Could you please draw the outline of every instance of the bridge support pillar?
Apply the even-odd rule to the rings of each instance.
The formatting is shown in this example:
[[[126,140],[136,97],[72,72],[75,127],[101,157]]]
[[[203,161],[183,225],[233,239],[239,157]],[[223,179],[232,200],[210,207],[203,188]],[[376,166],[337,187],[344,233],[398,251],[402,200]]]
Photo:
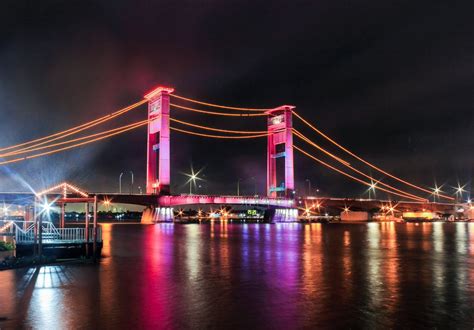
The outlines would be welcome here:
[[[173,222],[174,220],[174,213],[173,208],[167,207],[157,207],[154,212],[153,218],[153,222],[155,223],[160,222]]]
[[[292,113],[294,106],[285,105],[280,107],[267,111],[268,117],[268,134],[267,167],[267,197],[277,197],[278,192],[282,192],[285,197],[293,197],[294,185],[294,172],[293,149],[292,120]],[[280,179],[277,175],[277,158],[284,158],[284,176],[282,184],[279,183]]]
[[[297,222],[298,218],[298,209],[293,209],[289,208],[291,209],[276,209],[268,210],[268,212],[266,212],[265,217],[266,217],[268,222]]]
[[[158,87],[144,96],[148,101],[148,117],[149,121],[148,125],[147,152],[147,173],[146,190],[147,194],[158,194],[162,193],[166,194],[170,194],[170,130],[169,95],[175,89],[164,87]]]

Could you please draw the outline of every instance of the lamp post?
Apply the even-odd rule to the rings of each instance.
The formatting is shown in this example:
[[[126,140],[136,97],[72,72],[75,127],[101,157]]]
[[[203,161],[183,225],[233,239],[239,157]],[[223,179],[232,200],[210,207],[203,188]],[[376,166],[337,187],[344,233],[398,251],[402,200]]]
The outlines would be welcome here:
[[[433,191],[433,202],[437,202],[436,201],[437,196],[439,198],[440,191],[441,193],[440,187],[438,187],[435,183],[435,187]]]
[[[369,196],[369,200],[371,200],[371,191],[372,191],[374,195],[374,199],[376,196],[376,192],[375,187],[376,189],[376,183],[374,183],[371,179],[371,184],[368,190]]]
[[[463,192],[465,192],[464,187],[465,186],[460,186],[458,183],[458,187],[456,189],[456,197],[459,193],[459,199],[462,200]]]
[[[189,193],[191,196],[192,192],[192,186],[193,184],[196,185],[196,181],[198,180],[203,181],[205,180],[199,177],[198,176],[203,169],[198,170],[200,171],[194,172],[194,171],[191,165],[191,173],[183,173],[189,178],[188,181],[185,183],[189,183]]]
[[[243,179],[239,178],[237,181],[237,196],[240,196],[240,181]]]
[[[456,201],[455,199],[456,204],[462,203],[461,202],[463,198],[463,193],[465,192],[464,188],[465,186],[466,185],[462,186],[458,183],[457,187],[454,189],[456,189],[455,192]]]
[[[193,173],[190,177],[189,184],[189,194],[192,195],[192,186],[193,182],[195,184],[197,176],[194,174]]]
[[[309,179],[304,180],[308,183],[308,190],[307,197],[311,195],[311,183],[310,179]]]
[[[122,171],[119,176],[119,192],[121,195],[122,191],[122,177],[124,173]]]
[[[131,183],[130,190],[130,194],[133,194],[134,176],[134,175],[133,171],[130,171],[131,177]]]

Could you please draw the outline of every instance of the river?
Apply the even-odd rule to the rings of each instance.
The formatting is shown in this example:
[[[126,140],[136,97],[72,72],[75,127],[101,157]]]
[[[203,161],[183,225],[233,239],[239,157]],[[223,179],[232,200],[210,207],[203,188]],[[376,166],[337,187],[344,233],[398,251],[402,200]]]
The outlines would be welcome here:
[[[113,329],[168,328],[193,329],[269,328],[276,329],[305,328],[430,328],[471,328],[474,324],[474,223],[442,223],[286,224],[237,224],[216,222],[212,224],[163,224],[155,225],[121,224],[103,224],[104,256],[99,265],[81,264],[64,264],[0,272],[0,328],[76,329],[107,328]]]

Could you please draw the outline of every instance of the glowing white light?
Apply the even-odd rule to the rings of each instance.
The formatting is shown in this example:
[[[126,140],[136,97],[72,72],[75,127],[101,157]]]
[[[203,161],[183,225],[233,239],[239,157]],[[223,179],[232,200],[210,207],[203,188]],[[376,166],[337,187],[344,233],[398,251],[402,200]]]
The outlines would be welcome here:
[[[462,187],[459,183],[456,189],[456,193],[461,194],[467,190],[464,190],[465,185],[463,186]]]
[[[275,125],[279,124],[283,122],[283,116],[281,115],[277,116],[276,116],[271,119],[273,120],[271,120],[273,125]]]
[[[51,204],[50,204],[46,202],[42,205],[42,207],[44,212],[49,213],[50,213],[51,209]]]

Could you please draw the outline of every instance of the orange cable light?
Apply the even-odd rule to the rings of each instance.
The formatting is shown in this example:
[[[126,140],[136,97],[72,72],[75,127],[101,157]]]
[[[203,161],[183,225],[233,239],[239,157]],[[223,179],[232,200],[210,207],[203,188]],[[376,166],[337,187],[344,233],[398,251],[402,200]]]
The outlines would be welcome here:
[[[227,109],[233,110],[248,111],[267,111],[271,109],[272,108],[264,108],[266,109],[258,108],[246,108],[227,106],[219,105],[205,102],[199,101],[193,99],[187,98],[174,94],[170,94],[170,96],[186,101],[195,103],[212,107]]]
[[[78,126],[59,132],[40,138],[22,143],[8,147],[0,148],[0,152],[1,151],[9,150],[28,145],[38,142],[44,141],[40,143],[31,146],[20,149],[23,150],[27,150],[31,148],[51,142],[62,138],[68,136],[78,133],[84,130],[100,124],[123,114],[147,102],[147,100],[141,100],[141,101],[119,110],[115,112],[94,120]],[[47,141],[44,140],[50,139]]]
[[[332,143],[347,153],[365,164],[378,171],[398,181],[417,189],[428,193],[432,194],[433,192],[429,190],[411,183],[387,172],[372,164],[360,157],[353,153],[349,150],[342,146],[318,129],[311,124],[301,116],[294,111],[293,110],[293,114],[304,123],[319,134]],[[450,200],[454,200],[454,198],[449,196],[437,194],[442,197]]]
[[[103,135],[110,133],[143,123],[144,124],[148,122],[148,120],[144,120],[142,121],[123,126],[113,129],[106,131],[85,136],[81,137],[52,144],[39,147],[31,148],[27,150],[20,150],[4,154],[0,154],[0,157],[5,157],[32,152],[35,151],[46,149],[58,146],[75,142]]]
[[[350,163],[347,162],[338,157],[331,153],[326,150],[315,143],[305,136],[299,131],[295,129],[293,129],[293,131],[295,135],[309,144],[310,144],[319,150],[338,161],[339,162],[347,166],[350,166]]]
[[[294,146],[294,148],[308,157],[311,158],[316,161],[325,166],[358,182],[368,186],[372,187],[372,184],[351,175],[317,158],[296,146]],[[428,200],[420,198],[416,198],[395,192],[389,190],[384,188],[378,187],[376,186],[375,188],[388,193],[415,200],[422,202],[426,202]]]
[[[2,165],[19,162],[24,160],[36,158],[43,156],[54,154],[59,152],[67,150],[81,146],[94,142],[126,132],[144,125],[146,124],[146,122],[144,123],[140,123],[122,130],[103,136],[90,140],[79,143],[69,146],[37,154],[14,159],[6,161],[0,162],[0,165]]]
[[[376,182],[376,184],[379,184],[393,190],[415,198],[419,198],[423,199],[422,197],[415,195],[392,186],[375,179],[369,175],[368,175],[361,171],[353,167],[348,163],[342,160],[336,156],[328,152],[324,149],[320,147],[298,131],[294,129],[295,133],[295,137],[296,136],[309,144],[314,145],[312,146],[317,146],[317,148],[336,160],[341,163],[355,172],[367,178]]]
[[[193,127],[212,131],[228,133],[239,134],[268,134],[268,132],[266,131],[246,131],[230,130],[214,128],[211,127],[194,124],[176,119],[172,118],[170,118],[170,120],[181,124]]]
[[[170,103],[170,106],[184,110],[201,113],[212,115],[226,116],[239,117],[248,117],[263,116],[267,116],[267,114],[263,113],[240,114],[234,113],[228,113],[216,112],[192,108],[178,105]],[[172,95],[174,94],[169,94]]]
[[[264,134],[250,135],[244,136],[233,136],[213,135],[203,133],[199,133],[180,129],[174,127],[170,127],[171,129],[175,131],[192,135],[193,135],[212,138],[231,139],[244,139],[255,138],[264,137],[269,135],[268,133]]]

